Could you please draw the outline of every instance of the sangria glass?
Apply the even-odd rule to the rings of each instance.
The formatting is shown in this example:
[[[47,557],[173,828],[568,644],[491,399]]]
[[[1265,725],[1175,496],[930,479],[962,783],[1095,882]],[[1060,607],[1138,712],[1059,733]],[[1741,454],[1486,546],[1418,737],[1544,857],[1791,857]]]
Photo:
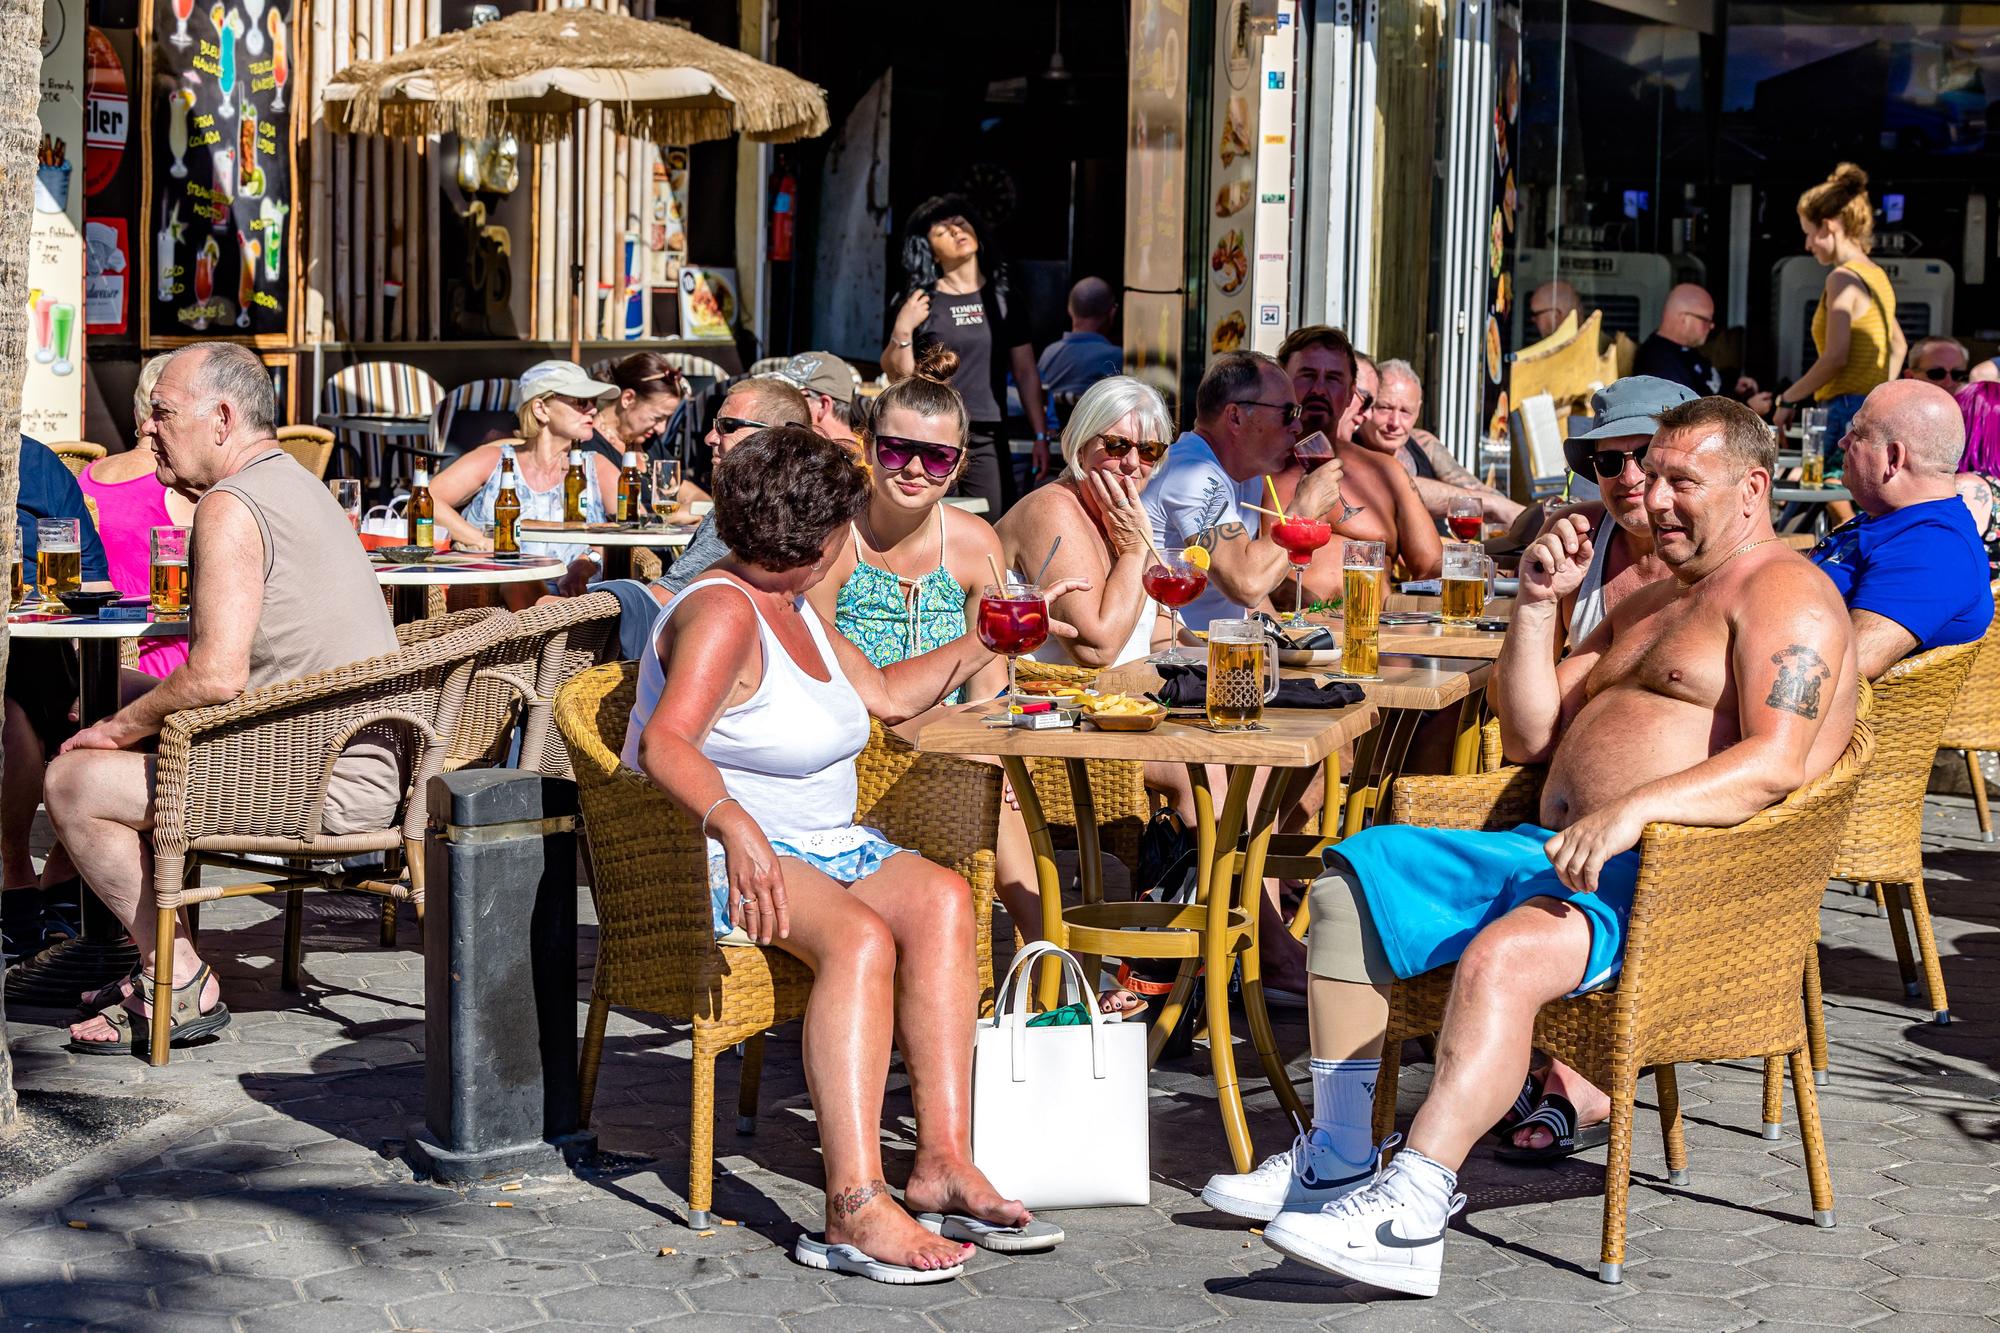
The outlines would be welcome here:
[[[1323,520],[1292,514],[1271,524],[1273,540],[1288,553],[1293,570],[1295,585],[1294,608],[1290,619],[1303,620],[1306,603],[1303,594],[1303,574],[1310,565],[1315,552],[1328,544],[1332,538],[1332,527]]]
[[[1481,500],[1475,496],[1455,496],[1449,501],[1446,524],[1450,534],[1460,542],[1477,542],[1483,537],[1484,523],[1484,508]]]
[[[1010,583],[1006,586],[986,585],[983,589],[976,620],[976,632],[982,644],[993,652],[1005,655],[1008,660],[1008,702],[1013,703],[1017,697],[1016,665],[1019,654],[1032,652],[1048,639],[1048,608],[1043,589],[1034,584]]]
[[[1304,471],[1310,472],[1333,460],[1335,454],[1331,442],[1323,431],[1314,431],[1297,441],[1294,447],[1294,456]]]
[[[1149,597],[1168,609],[1170,620],[1170,646],[1148,659],[1152,664],[1199,665],[1204,659],[1185,650],[1180,646],[1178,610],[1201,596],[1207,587],[1208,575],[1205,569],[1186,560],[1183,550],[1163,554],[1142,573],[1142,586]]]

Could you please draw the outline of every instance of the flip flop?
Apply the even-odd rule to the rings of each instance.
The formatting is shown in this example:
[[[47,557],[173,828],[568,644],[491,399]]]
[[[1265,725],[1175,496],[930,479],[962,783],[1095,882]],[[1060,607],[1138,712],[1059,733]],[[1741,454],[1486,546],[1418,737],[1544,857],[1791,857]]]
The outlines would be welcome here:
[[[1502,1141],[1536,1109],[1544,1093],[1544,1084],[1531,1074],[1526,1077],[1522,1088],[1514,1102],[1488,1133],[1488,1137]]]
[[[854,1246],[846,1244],[831,1244],[807,1234],[800,1237],[795,1245],[794,1258],[801,1265],[815,1269],[859,1276],[888,1285],[923,1285],[953,1280],[963,1273],[963,1263],[927,1270],[889,1263],[872,1258]]]
[[[1066,1238],[1063,1229],[1055,1224],[1037,1219],[1021,1227],[1011,1227],[993,1223],[968,1215],[929,1213],[917,1213],[916,1220],[926,1229],[947,1239],[965,1242],[996,1253],[1015,1254],[1042,1252],[1058,1246]]]
[[[1510,1140],[1494,1151],[1497,1160],[1526,1165],[1550,1165],[1582,1151],[1604,1144],[1610,1135],[1607,1121],[1578,1129],[1576,1109],[1566,1097],[1556,1093],[1546,1093],[1536,1110],[1513,1126],[1513,1133],[1533,1125],[1547,1128],[1553,1136],[1552,1143],[1538,1148],[1516,1147]]]
[[[219,999],[214,1008],[203,1014],[197,1011],[201,989],[211,974],[209,966],[204,963],[190,980],[170,991],[170,1049],[180,1049],[202,1038],[210,1036],[227,1027],[231,1020],[230,1011]],[[126,1038],[107,1041],[83,1041],[72,1038],[64,1048],[75,1053],[98,1056],[134,1054],[147,1042],[151,1019],[137,1016],[122,1003],[116,1003],[98,1013],[115,1031],[126,1034]],[[152,986],[142,975],[141,983],[150,999]]]

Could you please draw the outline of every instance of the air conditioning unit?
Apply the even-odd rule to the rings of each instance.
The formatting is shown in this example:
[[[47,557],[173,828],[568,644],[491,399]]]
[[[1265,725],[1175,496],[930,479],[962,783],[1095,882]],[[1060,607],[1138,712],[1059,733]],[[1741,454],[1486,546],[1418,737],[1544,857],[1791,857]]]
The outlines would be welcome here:
[[[1780,261],[1774,266],[1772,308],[1777,337],[1777,372],[1782,382],[1798,378],[1816,357],[1809,332],[1828,271],[1809,255],[1798,254]],[[1933,334],[1951,333],[1956,272],[1950,263],[1936,259],[1903,259],[1884,257],[1876,260],[1887,276],[1897,299],[1897,321],[1909,342]]]
[[[1603,311],[1602,331],[1607,337],[1620,332],[1641,343],[1658,327],[1669,290],[1679,282],[1702,282],[1703,266],[1692,255],[1667,256],[1647,253],[1574,251],[1566,248],[1561,252],[1560,277],[1578,290],[1583,318],[1593,309]],[[1529,318],[1529,304],[1535,289],[1555,276],[1551,270],[1551,251],[1522,249],[1515,267],[1514,347],[1536,341]]]

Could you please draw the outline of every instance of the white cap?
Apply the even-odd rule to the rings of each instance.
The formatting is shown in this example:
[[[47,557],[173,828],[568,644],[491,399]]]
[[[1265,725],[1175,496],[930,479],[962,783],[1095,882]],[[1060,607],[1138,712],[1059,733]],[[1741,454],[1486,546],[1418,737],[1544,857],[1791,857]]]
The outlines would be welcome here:
[[[568,457],[568,463],[572,466],[581,466],[584,461],[584,451],[579,448],[570,450]]]
[[[640,466],[640,454],[636,451],[626,451],[623,456],[624,460],[624,466],[629,468]]]
[[[429,486],[430,476],[428,469],[418,466],[414,471],[412,487],[425,487]]]
[[[619,393],[617,386],[592,379],[578,363],[559,359],[553,359],[536,363],[521,374],[519,384],[522,400],[526,401],[549,394],[557,394],[586,399],[601,399]]]

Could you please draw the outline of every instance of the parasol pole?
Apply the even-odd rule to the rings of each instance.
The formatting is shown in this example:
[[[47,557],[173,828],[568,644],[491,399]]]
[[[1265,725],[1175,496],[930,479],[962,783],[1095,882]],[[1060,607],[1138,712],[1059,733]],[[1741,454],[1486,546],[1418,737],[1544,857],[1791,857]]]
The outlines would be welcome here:
[[[584,255],[583,234],[585,199],[583,160],[584,155],[586,103],[578,102],[572,133],[572,158],[575,209],[570,228],[572,244],[570,319],[570,360],[580,365],[584,300]]]

